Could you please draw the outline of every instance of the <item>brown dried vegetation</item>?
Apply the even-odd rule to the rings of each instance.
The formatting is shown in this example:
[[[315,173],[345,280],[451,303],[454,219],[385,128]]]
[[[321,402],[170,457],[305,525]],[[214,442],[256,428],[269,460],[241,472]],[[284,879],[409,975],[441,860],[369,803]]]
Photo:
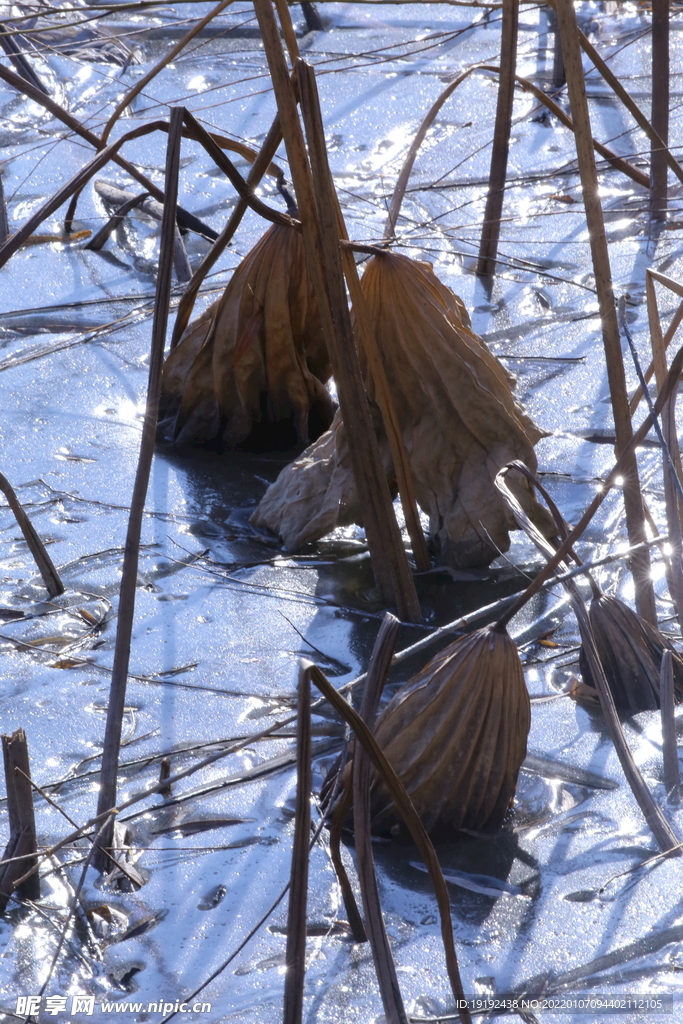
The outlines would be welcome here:
[[[162,388],[163,432],[178,443],[207,442],[217,438],[230,446],[247,440],[255,424],[265,420],[274,424],[292,420],[298,442],[304,444],[330,426],[336,405],[324,385],[331,373],[316,303],[306,270],[301,237],[296,230],[280,225],[271,227],[236,269],[223,296],[190,325],[165,363]]]
[[[428,832],[440,836],[450,836],[458,829],[495,829],[501,825],[514,797],[519,770],[525,757],[530,721],[530,704],[517,647],[505,631],[489,626],[457,640],[433,659],[397,692],[378,720],[374,736],[408,792]],[[393,802],[379,780],[375,777],[371,790],[373,830],[385,831],[399,820]]]
[[[658,709],[660,705],[660,672],[664,650],[671,650],[675,687],[680,696],[683,691],[683,660],[671,643],[660,631],[643,620],[622,601],[599,592],[592,599],[589,610],[589,617],[599,657],[616,706],[625,710],[636,711]],[[585,683],[595,688],[595,684],[582,646],[580,654],[580,668]]]
[[[361,282],[385,366],[411,468],[418,504],[430,517],[430,537],[439,561],[456,566],[486,565],[509,546],[509,530],[516,525],[493,485],[495,474],[506,463],[518,458],[535,470],[534,445],[543,434],[514,398],[512,379],[472,329],[462,301],[440,282],[430,265],[391,253],[370,259]],[[331,429],[280,474],[259,505],[252,521],[279,535],[287,548],[296,549],[339,526],[363,520],[355,487],[342,423],[338,418]],[[522,481],[519,499],[543,532],[551,528],[550,520]],[[380,425],[377,433],[389,481],[394,475],[388,441]],[[374,397],[373,383],[360,352],[369,399]]]

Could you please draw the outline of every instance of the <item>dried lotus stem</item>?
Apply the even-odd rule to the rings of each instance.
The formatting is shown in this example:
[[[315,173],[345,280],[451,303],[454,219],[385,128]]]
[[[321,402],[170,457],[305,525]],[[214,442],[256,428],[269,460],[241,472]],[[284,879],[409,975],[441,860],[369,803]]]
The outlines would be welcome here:
[[[654,426],[662,447],[664,489],[668,536],[671,549],[667,577],[672,598],[681,629],[683,630],[683,544],[680,512],[683,500],[682,478],[679,447],[675,423],[675,392],[663,408],[662,415],[662,426],[654,417]],[[653,278],[646,272],[646,294],[651,343],[657,384],[661,388],[666,376],[666,359]],[[625,297],[619,302],[620,322],[630,348],[640,385],[650,412],[654,407],[625,315]]]
[[[605,81],[610,86],[643,131],[650,139],[653,146],[656,150],[663,152],[665,161],[676,177],[683,183],[683,168],[651,123],[645,116],[635,102],[630,94],[606,63],[600,56],[579,27],[578,34],[580,45]],[[547,0],[550,4],[554,0]]]
[[[295,93],[287,68],[277,25],[270,0],[254,0],[279,112],[302,224],[307,266],[320,314],[325,340],[332,364],[342,410],[350,436],[353,473],[363,506],[365,526],[376,582],[383,601],[396,600],[401,618],[419,622],[421,614],[382,466],[354,345],[341,262],[336,210],[329,191],[333,188],[325,149],[316,152],[313,173],[309,163],[297,110]]]
[[[299,676],[297,710],[297,781],[294,836],[290,881],[287,933],[283,1024],[301,1024],[303,1007],[305,968],[308,876],[310,844],[311,743],[310,678],[305,670],[300,669]]]
[[[455,999],[461,1024],[472,1024],[472,1018],[464,995],[455,948],[449,896],[436,853],[423,824],[403,784],[371,732],[360,717],[329,681],[317,666],[309,663],[308,668],[313,683],[353,730],[356,741],[364,747],[375,769],[388,789],[426,865],[434,887],[441,921],[441,933],[444,946],[446,965],[452,992]]]
[[[350,785],[346,785],[335,807],[330,824],[330,855],[340,888],[347,916],[348,923],[355,942],[362,943],[368,941],[365,928],[341,854],[341,837],[345,822],[352,808],[352,790]]]
[[[664,285],[680,297],[683,297],[683,285],[671,278],[651,268],[646,269],[646,282],[650,278]],[[663,349],[666,351],[683,319],[683,301],[674,314],[662,341]],[[639,385],[630,404],[630,413],[633,415],[643,397],[643,389]],[[649,383],[654,372],[654,361],[651,361],[645,374],[645,380]]]
[[[677,845],[678,841],[651,794],[634,760],[627,743],[610,688],[607,682],[596,646],[592,627],[576,585],[571,581],[564,582],[578,620],[584,651],[591,675],[596,687],[607,726],[626,778],[650,828],[661,850],[668,850]],[[556,552],[535,527],[522,508],[514,493],[510,489],[506,479],[511,469],[518,468],[510,466],[500,471],[496,478],[496,484],[507,502],[511,512],[541,553],[548,559],[548,566],[555,562],[553,569],[558,565],[558,556],[563,548],[569,550],[572,534]]]
[[[368,362],[382,416],[384,426],[390,445],[404,514],[418,572],[427,572],[431,567],[431,561],[422,529],[415,494],[415,487],[395,405],[365,299],[352,253],[347,249],[342,249],[342,263],[353,306],[355,325],[360,336],[362,348]],[[315,76],[312,68],[301,60],[297,66],[302,112],[311,151],[313,147],[312,139],[317,139],[318,148],[324,147],[324,131]],[[336,208],[341,238],[347,240],[348,236],[336,190],[330,190]],[[290,13],[283,3],[287,17]]]
[[[352,775],[353,785],[353,815],[357,870],[363,903],[366,931],[370,943],[387,1024],[407,1024],[408,1020],[402,999],[395,966],[383,918],[375,870],[371,839],[371,813],[370,796],[371,764],[365,751],[359,742],[354,747]],[[386,613],[373,650],[360,712],[361,717],[369,729],[373,729],[375,716],[397,639],[400,623],[394,616]]]
[[[8,479],[0,472],[0,490],[5,496],[37,565],[50,597],[55,597],[63,593],[65,589],[61,579],[39,535],[25,511]]]
[[[0,869],[0,914],[4,914],[8,901],[15,894],[29,900],[40,900],[41,890],[39,874],[35,870],[21,885],[16,884],[20,877],[25,875],[27,868],[38,867],[36,839],[36,830],[28,748],[24,730],[20,728],[10,735],[1,735],[2,742],[10,835],[8,843],[2,856],[3,863]]]
[[[465,79],[477,69],[479,65],[474,65],[457,76],[437,98],[425,116],[409,148],[397,180],[389,207],[389,211],[383,237],[388,240],[394,236],[396,224],[408,182],[417,153],[439,111],[445,102]]]
[[[667,797],[672,803],[678,803],[680,798],[680,773],[676,733],[676,724],[674,710],[675,699],[674,690],[673,655],[667,650],[662,658],[660,688],[662,731],[662,742],[664,785]]]
[[[635,545],[646,539],[643,505],[635,453],[628,454],[632,431],[621,346],[612,286],[611,271],[596,169],[591,142],[591,128],[579,42],[577,33],[576,14],[572,0],[556,0],[572,115],[576,127],[575,138],[601,318],[604,349],[617,440],[616,451],[623,458],[624,502],[629,543]],[[656,613],[648,549],[639,549],[638,555],[632,559],[631,567],[635,588],[637,610],[643,619],[656,625]]]
[[[170,298],[176,199],[178,186],[183,107],[172,108],[167,148],[165,181],[167,201],[164,206],[152,335],[146,409],[143,422],[138,464],[131,502],[121,579],[115,648],[101,768],[98,815],[108,810],[116,804],[118,761],[134,616],[140,539],[145,502],[153,458],[159,403],[162,367]],[[108,866],[105,848],[112,844],[113,820],[102,826],[98,839],[95,864],[103,872]]]
[[[101,142],[106,143],[113,126],[132,101],[185,47],[206,25],[230,5],[234,0],[221,0],[221,2],[191,28],[151,70],[136,82],[134,86],[129,90],[125,94],[114,110],[102,131]]]
[[[485,63],[472,65],[456,77],[437,98],[425,116],[410,146],[399,174],[389,206],[389,211],[383,237],[387,239],[394,237],[396,225],[412,169],[418,152],[429,130],[442,106],[463,81],[476,71],[483,71],[500,75],[501,67]],[[591,141],[596,152],[617,169],[645,188],[649,188],[650,180],[648,175],[595,139]],[[574,133],[574,124],[562,108],[528,78],[515,74],[514,79],[524,90],[533,94],[561,123]],[[683,181],[683,170],[681,176]]]
[[[101,150],[103,145],[99,137],[92,132],[56,102],[6,67],[0,64],[0,80],[4,81],[49,111],[52,115],[63,123],[97,150]],[[137,181],[159,201],[164,202],[164,192],[132,163],[121,156],[115,147],[111,152],[111,159]],[[210,239],[215,239],[218,233],[182,208],[178,206],[178,225],[197,231]]]
[[[667,205],[667,156],[669,131],[670,73],[669,32],[669,0],[652,0],[652,39],[651,62],[652,86],[652,127],[661,140],[660,144],[651,142],[651,190],[650,194],[651,212],[654,218],[661,219],[665,217]]]
[[[485,278],[492,278],[495,268],[506,177],[514,95],[518,28],[519,0],[503,0],[500,71],[496,114],[494,130],[488,188],[476,274]]]

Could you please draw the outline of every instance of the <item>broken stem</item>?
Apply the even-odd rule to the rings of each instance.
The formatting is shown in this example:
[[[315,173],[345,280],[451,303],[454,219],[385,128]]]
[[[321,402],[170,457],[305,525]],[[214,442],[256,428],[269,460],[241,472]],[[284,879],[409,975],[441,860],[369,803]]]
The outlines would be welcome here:
[[[65,589],[61,579],[44,545],[30,519],[24,510],[12,486],[5,476],[0,473],[0,489],[5,496],[32,554],[50,597],[53,598],[63,593]]]

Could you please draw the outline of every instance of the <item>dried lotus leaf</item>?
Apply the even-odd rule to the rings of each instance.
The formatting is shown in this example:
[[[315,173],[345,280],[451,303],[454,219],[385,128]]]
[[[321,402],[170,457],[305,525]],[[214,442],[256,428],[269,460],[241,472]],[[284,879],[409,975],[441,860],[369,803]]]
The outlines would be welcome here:
[[[440,282],[429,265],[392,253],[370,259],[361,282],[384,363],[412,473],[418,505],[429,515],[431,541],[441,562],[459,568],[486,564],[509,547],[509,530],[516,526],[493,483],[498,469],[516,458],[536,469],[533,446],[543,434],[514,398],[510,376],[473,331],[461,300]],[[326,434],[281,473],[256,510],[253,521],[279,535],[289,550],[322,536],[321,525],[328,530],[349,521],[350,510],[356,510],[353,521],[362,523],[362,513],[355,490],[342,424],[335,424],[336,438],[333,452]],[[536,501],[527,484],[521,477],[517,484],[519,500],[544,533],[554,534],[552,520]],[[304,466],[308,475],[318,462],[317,503],[310,502],[307,510],[297,501]],[[380,446],[389,481],[394,475],[388,440],[380,427]],[[375,397],[372,382],[361,352],[361,364],[369,396]],[[339,509],[336,522],[329,514],[335,508]],[[324,506],[327,514],[322,518],[318,510]]]
[[[589,610],[589,617],[599,657],[616,706],[633,712],[658,709],[660,705],[660,674],[662,657],[665,650],[671,651],[675,686],[678,693],[683,692],[683,660],[668,639],[656,628],[642,619],[623,602],[616,598],[600,593],[593,597]],[[579,663],[584,682],[595,688],[595,683],[582,647]]]
[[[305,443],[330,427],[336,405],[325,386],[331,372],[315,298],[308,278],[301,236],[293,229],[280,225],[270,228],[236,269],[222,297],[189,325],[164,365],[162,385],[162,431],[178,443],[208,442],[218,437],[229,446],[244,442],[252,433],[255,425],[264,421],[273,424],[292,423],[298,443]]]
[[[399,689],[378,720],[374,736],[406,788],[428,832],[445,838],[462,827],[478,831],[500,827],[513,802],[519,771],[524,760],[531,720],[530,702],[517,649],[507,633],[490,626],[457,640],[431,661],[421,672]],[[386,831],[399,820],[388,792],[375,775],[371,791],[371,809],[374,831]]]

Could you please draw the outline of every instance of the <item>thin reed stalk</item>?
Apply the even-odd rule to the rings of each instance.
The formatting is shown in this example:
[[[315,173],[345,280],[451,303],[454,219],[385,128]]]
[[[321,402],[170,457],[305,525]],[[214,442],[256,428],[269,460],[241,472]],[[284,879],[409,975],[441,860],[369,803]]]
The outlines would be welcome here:
[[[129,663],[137,583],[137,572],[142,521],[153,456],[158,414],[161,379],[170,297],[176,215],[183,108],[172,108],[166,157],[164,210],[161,233],[160,252],[152,336],[146,408],[143,423],[138,464],[131,502],[131,508],[125,545],[119,599],[118,620],[101,770],[98,814],[114,806],[116,797],[119,749]],[[111,823],[101,834],[95,863],[100,871],[106,870],[108,861],[103,848],[111,845],[113,827]]]
[[[330,855],[337,878],[345,908],[350,929],[356,943],[363,943],[368,941],[366,930],[356,900],[350,880],[341,856],[341,839],[344,825],[352,808],[352,786],[346,786],[343,791],[339,800],[335,807],[330,824],[329,840],[330,844]]]
[[[553,61],[551,77],[551,85],[553,92],[557,92],[565,85],[566,81],[560,36],[556,12],[551,4],[547,4],[547,24],[548,32],[552,33],[553,41]]]
[[[141,126],[131,131],[103,149],[94,157],[48,200],[0,247],[0,268],[4,265],[34,231],[37,226],[53,213],[69,198],[86,184],[103,165],[116,156],[118,150],[125,142],[145,136],[157,130],[168,127],[164,121],[154,121]],[[4,69],[0,66],[0,78]]]
[[[677,309],[663,338],[662,346],[664,351],[666,351],[683,319],[683,301]],[[639,384],[629,405],[629,410],[632,417],[643,397],[643,390]],[[651,361],[644,375],[646,383],[649,383],[654,373],[654,361]],[[646,269],[646,281],[652,270]]]
[[[302,225],[308,272],[318,304],[324,335],[338,390],[341,411],[348,434],[354,476],[364,513],[364,523],[377,587],[384,602],[396,601],[401,618],[419,622],[420,610],[392,506],[366,398],[354,343],[342,269],[336,211],[331,193],[333,189],[325,152],[314,151],[316,155],[313,169],[309,166],[302,131],[297,112],[295,92],[287,70],[279,33],[270,0],[255,0],[255,6],[277,103]]]
[[[4,244],[9,235],[9,224],[6,200],[2,178],[2,174],[0,172],[0,246]]]
[[[49,92],[25,55],[17,44],[16,34],[8,30],[6,26],[0,23],[0,45],[16,69],[19,75],[43,93],[49,96]]]
[[[49,985],[63,947],[67,939],[68,932],[71,926],[78,905],[81,892],[85,883],[89,867],[94,860],[97,853],[101,852],[98,844],[107,831],[113,827],[113,816],[109,815],[102,824],[84,861],[78,884],[69,903],[66,920],[60,934],[59,940],[39,993],[41,997]]]
[[[40,853],[41,860],[46,859],[83,836],[94,826],[99,824],[110,815],[117,816],[123,811],[139,803],[147,800],[156,793],[162,792],[166,786],[171,786],[226,757],[243,749],[250,744],[273,735],[296,721],[297,716],[293,715],[239,741],[228,748],[205,758],[186,769],[176,772],[165,781],[161,781],[133,795],[116,807],[111,807],[87,820],[84,824]],[[20,885],[37,870],[39,865],[34,865],[14,885]],[[1,860],[0,867],[5,862]]]
[[[576,21],[576,14],[572,0],[556,0],[572,115],[576,128],[575,139],[601,319],[603,340],[617,442],[616,449],[623,461],[623,492],[629,542],[632,546],[646,540],[644,511],[635,452],[628,454],[632,431],[621,346],[612,285],[611,271],[597,174],[591,141],[591,128]],[[656,626],[656,612],[648,549],[640,548],[631,561],[637,609],[641,617]]]
[[[299,47],[287,2],[287,0],[274,0],[277,12],[288,53],[292,69],[294,68],[296,62],[300,57]]]
[[[505,186],[514,96],[518,28],[519,0],[503,0],[501,39],[501,53],[498,96],[492,148],[488,190],[477,266],[476,271],[479,276],[489,278],[494,274],[497,254]]]
[[[297,709],[297,785],[288,914],[283,1024],[302,1024],[305,971],[307,902],[311,818],[310,809],[311,781],[311,740],[310,677],[301,666],[299,674]]]
[[[9,69],[0,64],[0,79],[40,105],[91,145],[97,150],[105,148],[100,138],[84,126],[81,122],[53,100]],[[164,192],[133,164],[121,156],[115,149],[111,158],[161,203],[164,199]],[[178,225],[198,232],[210,239],[215,239],[218,233],[187,211],[178,208]]]
[[[83,248],[92,251],[100,251],[111,235],[127,215],[131,211],[139,206],[149,198],[149,192],[145,192],[135,195],[121,203],[109,219],[89,241]]]
[[[396,224],[408,182],[416,156],[429,130],[442,106],[463,81],[478,69],[479,65],[474,65],[458,75],[436,99],[425,116],[410,146],[399,174],[389,206],[389,210],[383,236],[385,240],[394,237]]]
[[[36,830],[28,748],[25,732],[20,728],[11,735],[2,735],[2,744],[10,834],[0,870],[0,913],[4,913],[8,901],[15,891],[25,899],[36,900],[40,898],[41,889],[38,871]],[[26,877],[26,867],[36,868],[34,873]]]
[[[366,931],[370,943],[387,1024],[407,1024],[408,1020],[401,994],[394,961],[383,918],[373,857],[371,837],[371,807],[370,798],[371,764],[367,754],[360,743],[356,743],[353,756],[353,815],[357,870],[363,903]],[[401,624],[396,618],[387,613],[384,618],[373,650],[359,715],[370,730],[374,730],[374,721]]]
[[[652,217],[661,220],[666,216],[667,202],[667,157],[669,126],[670,79],[669,26],[669,0],[652,0],[652,48],[651,52],[652,96],[652,125],[661,140],[661,144],[651,143],[651,187],[650,200]]]
[[[480,71],[501,74],[501,67],[488,64],[475,64],[461,72],[439,95],[423,119],[406,155],[393,192],[383,236],[386,240],[394,237],[396,225],[412,169],[418,152],[429,130],[445,102],[462,83],[474,72]],[[649,188],[650,180],[648,175],[595,139],[591,139],[594,150],[617,169],[645,188]],[[530,92],[566,127],[573,132],[574,124],[561,107],[537,86],[525,77],[515,74],[514,79],[524,90]]]
[[[650,177],[623,157],[618,155],[594,138],[590,141],[594,150],[617,170],[623,173],[636,183],[645,188],[649,188],[650,182]],[[561,107],[529,79],[516,75],[516,80],[524,90],[532,94],[565,126],[575,133],[574,122],[569,118]],[[482,65],[482,70],[498,72],[496,66]]]
[[[663,767],[664,785],[668,800],[673,803],[678,803],[680,799],[680,775],[676,731],[673,663],[671,651],[665,651],[661,664],[660,685]]]

